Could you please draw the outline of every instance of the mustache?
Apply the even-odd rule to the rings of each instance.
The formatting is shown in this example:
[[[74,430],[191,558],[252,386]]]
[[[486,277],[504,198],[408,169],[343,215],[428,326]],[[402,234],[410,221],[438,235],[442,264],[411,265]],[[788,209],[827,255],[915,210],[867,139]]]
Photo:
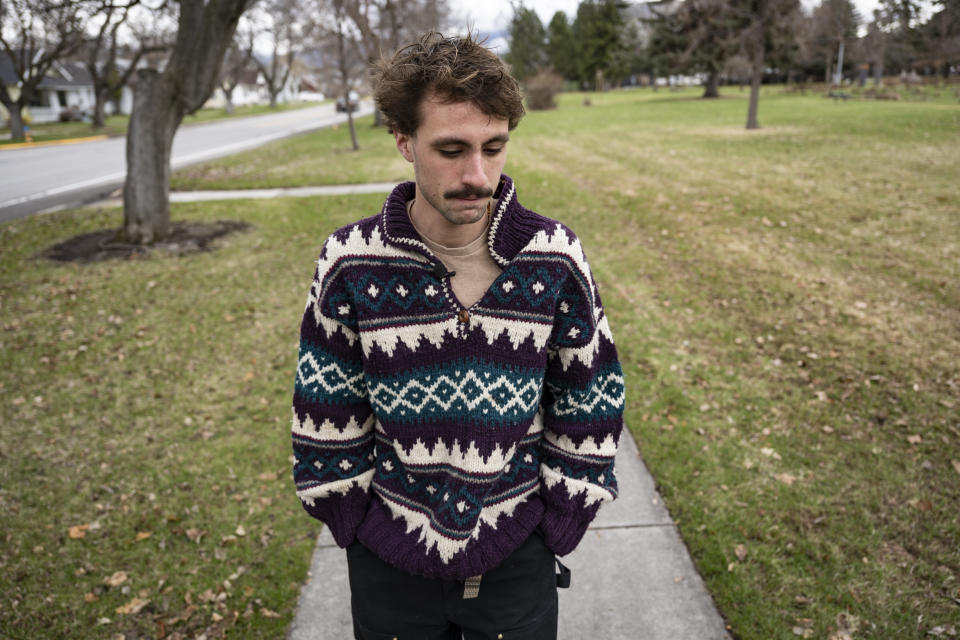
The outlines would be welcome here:
[[[486,187],[477,188],[477,187],[468,186],[461,189],[449,191],[444,193],[444,197],[448,199],[463,199],[475,197],[476,198],[490,198],[493,194],[493,190]]]

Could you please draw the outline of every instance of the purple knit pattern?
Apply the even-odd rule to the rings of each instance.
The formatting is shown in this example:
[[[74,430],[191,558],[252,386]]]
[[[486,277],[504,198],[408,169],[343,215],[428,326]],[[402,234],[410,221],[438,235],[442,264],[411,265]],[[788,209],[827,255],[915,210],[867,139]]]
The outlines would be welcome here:
[[[613,463],[621,428],[624,397],[623,377],[600,298],[578,239],[567,227],[520,206],[512,179],[503,175],[490,229],[489,250],[503,271],[477,303],[464,310],[443,271],[410,222],[405,207],[416,191],[413,182],[397,185],[379,214],[339,229],[327,239],[318,262],[303,318],[293,406],[294,481],[306,511],[326,524],[340,547],[358,540],[386,561],[413,574],[461,580],[494,568],[539,526],[550,548],[560,556],[574,550],[600,505],[618,495]]]

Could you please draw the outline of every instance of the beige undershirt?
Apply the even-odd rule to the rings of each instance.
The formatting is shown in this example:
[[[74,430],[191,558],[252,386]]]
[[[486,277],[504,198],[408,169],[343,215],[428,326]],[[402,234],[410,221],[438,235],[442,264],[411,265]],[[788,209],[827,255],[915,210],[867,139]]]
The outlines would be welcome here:
[[[489,225],[490,220],[488,215],[487,226],[477,238],[463,247],[446,247],[435,242],[429,238],[411,221],[429,249],[440,259],[448,271],[453,271],[457,274],[449,279],[456,299],[465,307],[469,307],[479,301],[490,286],[502,271],[490,254],[488,243]]]

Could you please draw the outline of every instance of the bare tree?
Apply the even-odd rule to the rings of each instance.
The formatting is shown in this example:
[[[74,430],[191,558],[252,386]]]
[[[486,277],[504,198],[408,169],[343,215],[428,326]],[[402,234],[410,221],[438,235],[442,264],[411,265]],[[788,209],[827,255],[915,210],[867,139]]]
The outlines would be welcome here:
[[[304,28],[306,22],[301,12],[301,3],[297,0],[270,0],[260,7],[258,21],[261,25],[261,32],[272,40],[271,59],[265,63],[254,56],[253,59],[265,81],[270,98],[270,107],[277,107],[277,97],[287,84],[294,65],[297,49],[303,46],[305,37]]]
[[[358,43],[371,70],[373,66],[381,57],[390,55],[400,47],[404,40],[412,39],[422,32],[441,29],[449,18],[450,10],[446,0],[410,0],[403,2],[396,0],[343,0],[343,9],[359,34]],[[383,122],[382,114],[377,110],[375,114],[374,126],[381,126]]]
[[[7,109],[10,119],[11,139],[24,140],[23,109],[34,100],[39,86],[54,65],[59,61],[75,52],[83,42],[84,16],[87,2],[60,2],[49,0],[1,0],[0,5],[0,47],[9,59],[20,88],[19,96],[13,98],[4,83],[0,81],[0,101]]]
[[[224,58],[218,82],[218,86],[223,94],[225,102],[224,110],[228,114],[234,113],[233,93],[244,77],[245,73],[250,69],[250,63],[253,59],[253,42],[254,36],[253,31],[245,33],[236,33],[232,42]]]
[[[232,40],[239,18],[254,0],[180,0],[177,35],[168,61],[163,71],[138,69],[133,110],[127,136],[127,176],[123,190],[125,239],[132,243],[148,244],[165,235],[169,227],[169,191],[170,153],[174,135],[183,118],[199,109],[212,93],[227,48]]]
[[[354,152],[359,149],[353,116],[353,100],[351,99],[350,66],[347,49],[347,39],[344,33],[344,22],[346,17],[344,11],[344,0],[332,0],[335,22],[337,31],[336,35],[337,43],[337,66],[340,74],[352,145]]]
[[[759,128],[758,111],[760,89],[768,56],[779,52],[788,45],[791,35],[788,29],[792,23],[792,17],[799,8],[799,0],[729,0],[730,18],[737,27],[738,37],[741,43],[741,53],[747,60],[750,67],[751,88],[746,125],[747,130]]]
[[[155,52],[168,50],[169,45],[160,31],[154,31],[140,38],[132,38],[137,43],[125,68],[121,70],[118,64],[118,54],[123,47],[121,30],[127,23],[132,11],[141,4],[141,0],[122,0],[117,4],[107,0],[98,13],[98,17],[102,20],[94,36],[86,42],[85,65],[91,78],[94,89],[95,103],[92,127],[101,129],[105,124],[105,106],[108,98],[127,84],[143,56]]]

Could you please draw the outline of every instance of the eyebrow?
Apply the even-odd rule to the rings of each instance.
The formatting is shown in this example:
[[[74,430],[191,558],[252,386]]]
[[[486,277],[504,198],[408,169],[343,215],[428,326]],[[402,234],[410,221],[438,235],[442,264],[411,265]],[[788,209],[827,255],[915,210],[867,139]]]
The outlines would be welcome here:
[[[435,148],[446,146],[462,146],[467,147],[471,146],[470,142],[463,139],[451,136],[438,139],[432,142],[431,146]],[[507,134],[495,136],[483,142],[483,146],[493,143],[501,143],[506,144],[509,140],[509,135]]]

